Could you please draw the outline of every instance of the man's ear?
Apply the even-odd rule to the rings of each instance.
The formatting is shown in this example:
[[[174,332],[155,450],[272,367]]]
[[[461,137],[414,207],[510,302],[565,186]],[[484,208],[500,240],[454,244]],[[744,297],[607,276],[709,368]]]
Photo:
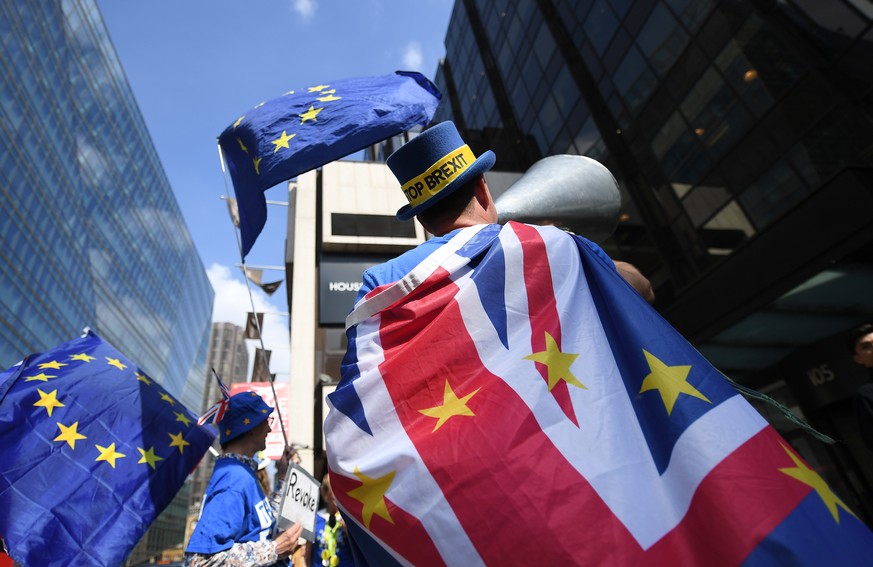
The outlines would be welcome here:
[[[487,210],[489,203],[493,201],[493,200],[483,175],[479,175],[473,182],[474,186],[474,195],[482,208]]]

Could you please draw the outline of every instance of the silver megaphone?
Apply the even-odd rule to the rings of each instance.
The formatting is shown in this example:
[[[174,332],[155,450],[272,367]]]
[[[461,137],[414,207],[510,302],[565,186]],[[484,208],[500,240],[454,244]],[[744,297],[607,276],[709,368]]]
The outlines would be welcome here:
[[[610,236],[615,229],[620,212],[621,198],[617,182],[609,170],[594,159],[576,155],[554,155],[542,159],[533,164],[520,178],[496,199],[495,203],[501,224],[511,220],[528,223],[553,225],[568,229],[598,243]]]

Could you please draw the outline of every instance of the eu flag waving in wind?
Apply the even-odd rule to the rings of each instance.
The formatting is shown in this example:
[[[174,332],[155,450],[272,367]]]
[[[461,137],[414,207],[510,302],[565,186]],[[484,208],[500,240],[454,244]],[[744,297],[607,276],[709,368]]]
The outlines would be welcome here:
[[[507,565],[523,563],[550,565],[868,565],[873,554],[873,534],[759,414],[582,239],[557,229],[509,222],[506,226],[482,225],[462,229],[397,283],[377,287],[359,301],[347,320],[349,345],[341,382],[328,399],[331,409],[324,425],[332,489],[350,530],[359,565]]]
[[[436,86],[419,73],[399,71],[391,75],[345,79],[287,92],[283,96],[260,104],[241,116],[219,136],[219,144],[228,164],[238,204],[243,258],[247,255],[266,222],[266,206],[264,191],[277,184],[419,125],[426,125],[432,117],[442,96]]]
[[[0,533],[12,558],[23,565],[62,566],[121,565],[156,516],[167,506],[215,438],[212,430],[194,425],[197,417],[132,362],[90,330],[83,336],[65,343],[45,353],[30,356],[0,376]]]

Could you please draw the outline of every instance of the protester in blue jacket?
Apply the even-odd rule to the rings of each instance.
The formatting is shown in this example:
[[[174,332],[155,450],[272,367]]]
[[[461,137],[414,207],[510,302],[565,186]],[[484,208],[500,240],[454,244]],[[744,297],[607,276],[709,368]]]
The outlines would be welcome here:
[[[213,473],[205,494],[200,518],[187,546],[185,564],[190,567],[239,566],[256,567],[287,564],[286,559],[297,549],[302,527],[298,524],[283,532],[273,535],[276,526],[275,511],[271,507],[271,501],[277,504],[278,498],[268,499],[257,480],[257,464],[253,455],[265,448],[267,434],[270,430],[270,414],[274,411],[255,392],[244,392],[232,396],[222,419],[216,424],[220,431],[221,454],[216,461]]]

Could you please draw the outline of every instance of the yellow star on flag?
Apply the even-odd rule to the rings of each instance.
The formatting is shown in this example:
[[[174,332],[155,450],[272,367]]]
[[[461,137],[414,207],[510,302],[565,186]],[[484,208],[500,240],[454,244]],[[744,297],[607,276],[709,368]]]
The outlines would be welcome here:
[[[186,416],[182,413],[178,412],[173,412],[176,416],[176,421],[183,422],[186,426],[190,426],[191,420]]]
[[[181,454],[184,452],[184,447],[191,444],[183,439],[183,434],[184,433],[180,432],[175,435],[171,434],[167,434],[171,437],[172,441],[169,446],[172,447],[178,447]]]
[[[99,445],[94,446],[102,453],[97,457],[95,461],[107,461],[114,469],[116,459],[126,457],[126,455],[116,451],[114,442],[107,447],[103,447]]]
[[[142,448],[137,448],[141,455],[141,457],[137,464],[148,464],[154,471],[155,467],[155,463],[160,460],[164,459],[154,454],[154,447],[150,447],[147,451]]]
[[[171,396],[170,396],[166,393],[162,393],[160,396],[163,400],[168,402],[171,406],[175,405],[175,402]]]
[[[124,370],[126,367],[119,359],[115,358],[105,357],[107,361],[108,364],[115,367],[120,370]]]
[[[448,380],[445,380],[443,405],[441,405],[419,410],[419,412],[429,417],[438,419],[432,432],[436,431],[450,418],[456,416],[475,416],[474,412],[465,404],[482,388],[478,388],[462,398],[458,398],[451,387]]]
[[[311,120],[316,121],[316,116],[324,109],[320,108],[316,109],[311,105],[308,111],[300,115],[301,119],[301,124],[305,123],[306,121]]]
[[[297,135],[295,134],[288,135],[286,131],[283,129],[282,136],[270,142],[275,145],[274,152],[275,153],[282,147],[290,149],[288,142]]]
[[[309,93],[316,92],[320,92],[329,87],[329,85],[325,85],[321,84],[323,85],[318,85],[313,87],[309,87],[308,90]]]
[[[71,355],[71,360],[75,360],[85,362],[89,362],[96,359],[95,358],[84,353],[80,353],[78,354]]]
[[[139,382],[140,381],[147,385],[151,385],[151,381],[143,374],[142,374],[138,372],[134,374]]]
[[[822,500],[837,524],[840,522],[838,510],[837,506],[840,506],[850,514],[855,515],[841,499],[836,496],[821,476],[806,465],[789,449],[784,444],[779,443],[792,460],[796,466],[789,468],[781,468],[777,470],[813,488],[814,490]]]
[[[651,372],[643,380],[640,393],[652,390],[658,390],[665,405],[669,417],[680,394],[686,394],[700,399],[709,403],[713,403],[686,380],[691,369],[691,365],[668,366],[643,348],[644,354]]]
[[[523,358],[526,360],[530,360],[541,363],[547,366],[548,370],[548,389],[550,393],[560,380],[562,380],[579,388],[587,389],[571,372],[570,367],[580,354],[574,354],[561,352],[556,342],[550,333],[545,332],[546,350],[534,353]]]
[[[246,425],[250,424],[250,420],[249,418],[245,418],[244,420],[244,424]]]
[[[396,471],[392,471],[385,475],[378,478],[372,478],[360,472],[356,466],[353,474],[362,482],[362,486],[356,488],[348,492],[348,495],[363,504],[362,517],[366,528],[369,528],[373,515],[377,515],[392,524],[394,523],[388,511],[384,496],[391,484],[395,475]]]
[[[51,361],[46,363],[42,363],[38,365],[40,369],[53,369],[58,370],[62,367],[68,365],[65,363],[61,363],[57,361]]]
[[[41,373],[36,375],[25,378],[25,382],[30,381],[41,381],[46,382],[52,378],[57,378],[57,376],[52,375],[48,375],[44,373]]]
[[[75,449],[75,442],[78,440],[85,439],[87,437],[77,432],[78,421],[69,426],[66,426],[57,421],[57,424],[61,432],[53,441],[60,441],[67,442],[72,449]]]
[[[253,158],[253,163],[256,174],[257,175],[259,175],[259,165],[262,159],[263,158]]]
[[[34,403],[33,406],[44,407],[47,411],[48,415],[51,416],[54,408],[60,407],[64,407],[64,404],[58,401],[56,397],[57,393],[57,390],[53,390],[52,392],[48,393],[43,392],[41,389],[36,389],[40,397],[40,400]]]
[[[236,129],[245,117],[245,115],[241,116],[234,122],[234,123],[232,127],[234,129]]]
[[[330,102],[342,99],[340,97],[334,96],[336,92],[336,89],[332,89],[330,90],[326,90],[321,93],[325,96],[317,97],[316,100],[323,102]]]
[[[242,138],[237,138],[238,143],[242,151],[247,154],[248,153],[248,149],[245,145],[241,139]]]

